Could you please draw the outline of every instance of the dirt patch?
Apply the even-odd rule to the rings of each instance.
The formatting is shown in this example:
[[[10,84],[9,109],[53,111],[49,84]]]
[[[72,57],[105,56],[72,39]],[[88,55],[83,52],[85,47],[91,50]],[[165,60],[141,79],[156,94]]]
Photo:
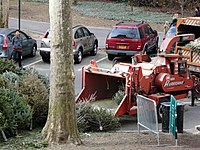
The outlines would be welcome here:
[[[91,134],[87,134],[87,137],[84,137],[83,140],[84,145],[79,146],[69,145],[63,145],[48,147],[48,150],[58,149],[61,150],[67,149],[70,150],[75,150],[73,149],[80,150],[112,150],[110,149],[119,150],[170,150],[195,150],[200,149],[200,143],[196,141],[198,141],[200,136],[195,136],[186,133],[179,135],[178,143],[179,147],[175,147],[175,141],[171,135],[167,134],[161,134],[160,137],[160,146],[157,146],[157,139],[155,134],[147,133],[140,133],[142,134],[134,133],[95,133]],[[190,139],[189,141],[187,140]]]
[[[21,18],[23,19],[39,21],[45,22],[49,22],[49,9],[48,4],[44,3],[28,2],[22,2],[21,5]],[[110,28],[114,25],[120,21],[118,20],[109,20],[96,17],[91,17],[82,15],[76,11],[72,10],[72,18],[73,26],[79,24],[87,26],[103,27],[107,27]],[[17,18],[18,18],[18,0],[10,0],[10,17]],[[150,23],[153,29],[158,30],[156,31],[162,32],[163,30],[163,24]]]

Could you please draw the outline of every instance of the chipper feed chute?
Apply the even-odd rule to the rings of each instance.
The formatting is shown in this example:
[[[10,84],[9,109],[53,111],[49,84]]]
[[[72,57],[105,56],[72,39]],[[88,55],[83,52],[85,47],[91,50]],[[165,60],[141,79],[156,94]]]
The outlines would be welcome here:
[[[128,72],[129,66],[126,64],[127,65],[123,68],[128,71],[126,72],[122,72],[118,70],[114,69],[115,70],[109,70],[98,68],[99,67],[93,65],[85,67],[83,67],[82,72],[82,90],[76,100],[77,103],[83,101],[88,101],[90,96],[93,94],[95,95],[95,101],[104,100],[110,99],[111,100],[114,95],[120,88],[124,89],[126,94],[119,105],[120,106],[115,106],[118,104],[116,104],[112,106],[116,108],[115,112],[115,116],[119,116],[123,114],[130,113],[134,113],[132,112],[134,111],[130,112],[130,109],[133,105],[131,101],[131,94],[127,95],[127,93],[131,93],[132,92],[127,92],[127,90],[131,90],[131,85],[129,78],[130,78],[130,74]],[[111,103],[114,104],[114,103],[115,102]]]

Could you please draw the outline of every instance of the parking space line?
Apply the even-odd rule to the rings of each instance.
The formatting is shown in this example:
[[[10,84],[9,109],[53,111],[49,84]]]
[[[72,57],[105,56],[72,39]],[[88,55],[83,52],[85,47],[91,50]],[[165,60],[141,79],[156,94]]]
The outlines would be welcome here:
[[[107,58],[107,56],[104,57],[96,61],[96,63],[99,63]],[[79,71],[83,70],[82,69],[82,67],[77,70]]]
[[[42,59],[39,60],[34,62],[27,65],[23,66],[23,68],[26,68],[38,63],[42,61]]]

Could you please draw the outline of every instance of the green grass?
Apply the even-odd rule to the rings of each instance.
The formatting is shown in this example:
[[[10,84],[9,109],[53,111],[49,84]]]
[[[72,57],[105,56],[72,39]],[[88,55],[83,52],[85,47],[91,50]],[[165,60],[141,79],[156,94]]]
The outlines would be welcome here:
[[[23,149],[30,150],[41,149],[45,147],[47,147],[48,144],[42,140],[41,133],[41,129],[35,129],[32,131],[22,131],[19,135],[18,137],[8,138],[8,141],[6,142],[0,141],[0,150],[25,150]]]
[[[131,11],[130,6],[127,5],[127,3],[119,3],[99,2],[90,2],[86,1],[88,2],[79,2],[78,5],[72,7],[75,9],[75,10],[82,14],[95,17],[98,17],[111,20],[116,20],[135,21],[139,21],[144,20],[142,21],[149,22],[162,23],[166,21],[171,21],[172,18],[170,14],[159,12],[155,12],[145,11],[143,8],[139,7],[135,7],[133,8],[133,12]]]

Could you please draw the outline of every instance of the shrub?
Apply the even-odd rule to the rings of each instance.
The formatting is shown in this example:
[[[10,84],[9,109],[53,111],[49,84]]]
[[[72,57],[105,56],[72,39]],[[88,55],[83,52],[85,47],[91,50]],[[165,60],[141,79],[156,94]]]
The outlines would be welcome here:
[[[119,121],[117,117],[116,119],[113,114],[109,111],[105,109],[101,108],[93,108],[89,113],[87,116],[87,121],[89,126],[88,130],[91,131],[106,131],[115,130],[120,127],[120,125],[118,121]]]
[[[5,73],[3,72],[10,71],[15,72],[16,70],[16,66],[12,60],[4,59],[0,59],[0,74]]]
[[[80,132],[91,132],[106,131],[115,130],[120,127],[118,120],[118,118],[115,118],[113,114],[109,111],[105,109],[101,108],[93,108],[90,104],[90,102],[82,102],[77,104],[76,103],[77,120],[78,127]]]
[[[18,87],[18,85],[20,78],[16,73],[9,71],[10,72],[7,71],[3,73],[2,76],[6,79],[8,80],[9,84],[12,84],[10,85],[12,88],[13,85]]]
[[[82,102],[77,104],[76,105],[77,121],[78,128],[80,132],[84,132],[88,130],[89,126],[88,119],[87,121],[88,116],[92,109],[91,104],[90,106],[89,102]]]
[[[48,91],[50,90],[50,83],[49,79],[47,75],[46,76],[39,73],[35,68],[31,67],[21,70],[18,70],[17,73],[20,77],[21,75],[23,79],[23,76],[31,74],[33,74],[37,75],[38,79],[40,79],[45,86]]]
[[[112,99],[113,99],[113,101],[117,102],[115,103],[119,105],[124,97],[125,95],[125,91],[123,90],[118,90],[120,91],[116,92]]]
[[[4,88],[8,86],[8,80],[1,75],[0,76],[0,88]]]
[[[30,124],[30,120],[32,115],[32,112],[25,99],[17,92],[11,89],[1,88],[0,91],[0,112],[1,116],[0,127],[1,129],[5,130],[6,133],[10,135],[16,134],[17,129],[22,129],[26,127]]]
[[[192,51],[199,53],[200,53],[200,38],[195,39],[194,41],[192,41],[185,45],[185,47],[192,49]]]
[[[27,98],[28,103],[31,107],[33,111],[33,124],[36,125],[43,125],[46,121],[47,116],[48,112],[48,97],[49,99],[48,91],[45,86],[43,82],[39,79],[38,75],[33,71],[28,74],[23,75],[21,78],[19,85],[19,89],[22,94]]]

